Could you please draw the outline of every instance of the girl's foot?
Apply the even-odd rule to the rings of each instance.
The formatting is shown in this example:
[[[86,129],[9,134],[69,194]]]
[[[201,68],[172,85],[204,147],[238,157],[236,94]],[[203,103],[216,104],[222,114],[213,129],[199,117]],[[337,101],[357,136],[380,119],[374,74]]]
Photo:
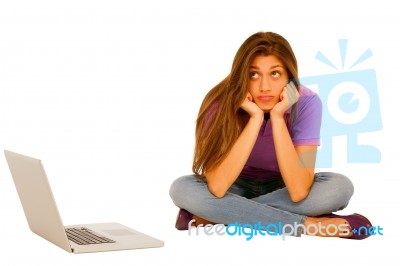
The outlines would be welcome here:
[[[306,229],[304,234],[309,235],[327,237],[345,237],[347,238],[352,236],[351,228],[348,223],[347,220],[340,218],[316,217],[308,217],[304,225]]]
[[[364,239],[370,236],[370,228],[372,225],[370,221],[365,217],[359,214],[355,214],[349,215],[342,215],[330,214],[317,217],[308,217],[304,225],[306,229],[306,234],[313,235],[329,237],[337,237],[353,239]]]
[[[216,224],[212,222],[204,219],[195,215],[193,215],[193,219],[195,219],[195,223],[193,223],[193,226],[204,226],[208,224]]]
[[[175,225],[176,229],[181,230],[188,230],[189,224],[196,227],[199,226],[203,226],[209,224],[216,224],[200,217],[194,215],[188,211],[184,209],[180,209],[178,213]],[[190,222],[194,219],[195,220],[194,222]]]

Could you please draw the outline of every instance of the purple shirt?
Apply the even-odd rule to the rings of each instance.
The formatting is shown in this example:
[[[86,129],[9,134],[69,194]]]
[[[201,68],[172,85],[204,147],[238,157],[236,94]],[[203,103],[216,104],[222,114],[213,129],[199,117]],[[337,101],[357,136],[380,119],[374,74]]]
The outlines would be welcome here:
[[[297,114],[292,127],[290,127],[290,108],[285,114],[285,120],[288,127],[291,138],[293,142],[294,146],[311,145],[320,145],[320,130],[322,114],[322,104],[318,95],[306,87],[302,86],[300,90],[300,96],[297,105]],[[272,128],[271,121],[269,120],[263,122],[258,137],[251,153],[240,175],[243,176],[258,180],[273,180],[281,177],[274,146],[272,134]]]

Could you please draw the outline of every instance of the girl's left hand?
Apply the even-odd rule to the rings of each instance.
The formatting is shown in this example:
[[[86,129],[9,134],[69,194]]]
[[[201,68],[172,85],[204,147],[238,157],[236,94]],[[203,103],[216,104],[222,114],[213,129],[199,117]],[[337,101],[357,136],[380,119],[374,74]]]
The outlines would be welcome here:
[[[292,81],[286,85],[282,91],[280,95],[280,102],[279,102],[275,105],[271,111],[271,115],[283,117],[284,114],[292,105],[298,101],[299,97],[299,93],[296,88],[296,87]]]

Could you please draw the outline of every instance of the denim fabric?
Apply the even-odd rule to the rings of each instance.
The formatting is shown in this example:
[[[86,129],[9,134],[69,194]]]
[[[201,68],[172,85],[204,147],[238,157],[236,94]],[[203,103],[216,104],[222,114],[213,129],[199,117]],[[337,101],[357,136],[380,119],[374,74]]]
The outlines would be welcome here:
[[[224,197],[217,198],[209,192],[206,182],[202,181],[192,175],[183,176],[175,180],[172,184],[170,190],[170,195],[175,205],[207,220],[222,224],[229,224],[237,222],[241,224],[256,224],[260,221],[263,225],[279,223],[295,225],[304,224],[307,216],[317,216],[337,211],[346,207],[354,191],[352,183],[348,178],[341,174],[329,172],[321,172],[315,174],[314,182],[307,198],[297,203],[291,201],[287,190],[283,182],[278,179],[270,182],[258,182],[250,181],[244,177],[241,177],[233,184]],[[296,232],[295,235],[299,236],[301,232]]]

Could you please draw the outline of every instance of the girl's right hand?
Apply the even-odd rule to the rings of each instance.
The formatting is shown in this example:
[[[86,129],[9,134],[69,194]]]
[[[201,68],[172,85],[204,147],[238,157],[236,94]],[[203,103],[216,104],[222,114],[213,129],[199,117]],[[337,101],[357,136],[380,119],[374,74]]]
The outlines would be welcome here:
[[[250,93],[248,93],[244,101],[242,102],[241,107],[243,110],[247,112],[250,116],[251,117],[255,117],[259,116],[263,117],[264,116],[264,112],[253,102],[253,99]]]

